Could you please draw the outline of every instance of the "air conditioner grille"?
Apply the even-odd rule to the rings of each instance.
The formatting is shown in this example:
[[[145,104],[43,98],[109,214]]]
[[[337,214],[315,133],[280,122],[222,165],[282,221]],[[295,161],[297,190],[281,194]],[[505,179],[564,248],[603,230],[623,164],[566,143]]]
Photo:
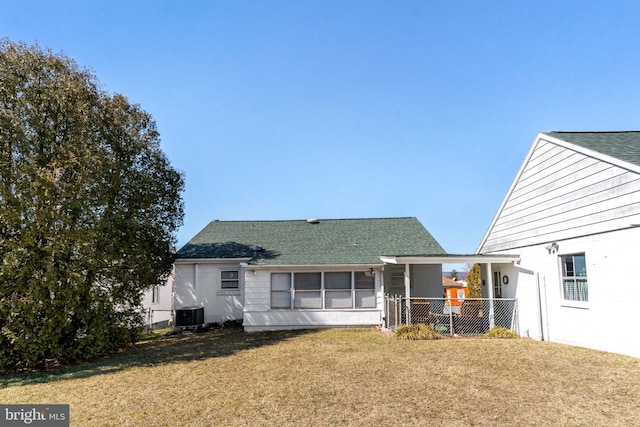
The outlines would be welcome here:
[[[200,326],[204,324],[204,307],[188,307],[186,308],[176,309],[176,314],[175,325],[178,327],[193,327]]]

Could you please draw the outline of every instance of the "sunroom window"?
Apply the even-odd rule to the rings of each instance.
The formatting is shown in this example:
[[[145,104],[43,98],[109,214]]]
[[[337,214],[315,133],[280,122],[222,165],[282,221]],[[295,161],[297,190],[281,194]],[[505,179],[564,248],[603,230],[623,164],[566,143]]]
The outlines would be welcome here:
[[[307,309],[342,309],[365,308],[376,308],[374,273],[370,272],[360,272],[343,271],[339,272],[306,272],[284,273],[271,273],[271,308],[275,309],[282,308]]]
[[[321,289],[321,273],[294,273],[294,308],[322,308]]]
[[[291,308],[291,273],[272,273],[271,278],[271,308]]]
[[[325,274],[325,308],[352,308],[353,304],[352,297],[352,284],[351,272],[329,272]]]
[[[375,283],[373,274],[369,272],[355,272],[355,306],[365,308],[373,308],[376,306],[375,295]]]

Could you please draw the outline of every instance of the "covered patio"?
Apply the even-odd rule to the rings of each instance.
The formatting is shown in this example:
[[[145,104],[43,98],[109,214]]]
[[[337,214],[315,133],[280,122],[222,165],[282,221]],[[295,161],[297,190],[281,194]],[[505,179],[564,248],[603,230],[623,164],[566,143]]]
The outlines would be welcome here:
[[[425,323],[430,325],[440,333],[454,335],[483,333],[497,325],[518,330],[517,313],[517,301],[513,298],[508,298],[508,294],[516,292],[502,292],[509,280],[508,275],[501,273],[519,269],[519,255],[479,255],[470,255],[380,256],[385,266],[397,272],[402,271],[403,286],[394,285],[392,281],[389,289],[385,289],[385,326],[394,330],[399,324]],[[462,292],[457,298],[447,298],[443,295],[442,276],[442,267],[446,264],[479,264],[481,268],[482,298],[466,298]],[[439,283],[434,283],[433,274],[428,280],[420,273],[423,267],[430,268],[439,268]]]

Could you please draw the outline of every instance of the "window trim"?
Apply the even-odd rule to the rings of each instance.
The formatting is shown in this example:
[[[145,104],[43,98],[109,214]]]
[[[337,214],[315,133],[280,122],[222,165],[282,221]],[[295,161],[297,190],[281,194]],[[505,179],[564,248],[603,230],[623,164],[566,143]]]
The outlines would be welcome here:
[[[369,288],[358,288],[356,285],[356,273],[368,274],[370,270],[326,270],[316,271],[305,270],[303,271],[282,271],[280,272],[272,271],[270,277],[270,310],[277,310],[308,311],[335,311],[358,310],[377,310],[377,288],[375,274],[371,274],[373,287]],[[308,289],[296,290],[295,285],[295,275],[305,273],[320,274],[320,289]],[[338,289],[326,288],[325,283],[325,273],[350,273],[350,287]],[[320,307],[308,308],[302,308],[296,307],[296,293],[319,293],[320,301]],[[349,307],[327,307],[327,294],[336,293],[339,292],[349,292],[351,303]],[[290,286],[288,291],[278,290],[273,291],[273,278],[274,274],[288,274],[290,278]],[[273,307],[274,293],[289,293],[290,307]],[[373,306],[356,306],[358,299],[358,295],[366,295],[373,296]]]
[[[236,269],[220,269],[220,290],[238,290],[240,287],[240,271]],[[236,278],[234,279],[224,278],[224,273],[232,273],[236,273]],[[235,286],[228,286],[228,284],[232,284],[235,283]],[[227,286],[224,285],[227,284]]]
[[[581,308],[585,309],[589,308],[589,295],[587,261],[586,252],[578,252],[574,253],[562,254],[558,256],[559,270],[559,292],[562,307]],[[586,299],[584,300],[566,298],[565,291],[565,280],[574,280],[574,285],[577,289],[576,283],[578,278],[584,279],[586,283]],[[585,276],[581,276],[575,275],[575,256],[581,256],[584,258],[585,270]],[[565,264],[565,259],[568,257],[572,257],[572,261],[574,270],[574,275],[570,276],[564,276]]]
[[[270,277],[270,310],[284,310],[291,309],[293,304],[292,295],[292,290],[293,276],[291,272],[271,272]],[[286,275],[289,277],[288,282],[288,290],[273,290],[273,275]],[[289,306],[287,307],[281,306],[277,307],[273,307],[274,297],[273,299],[274,292],[281,295],[287,294],[289,301]]]

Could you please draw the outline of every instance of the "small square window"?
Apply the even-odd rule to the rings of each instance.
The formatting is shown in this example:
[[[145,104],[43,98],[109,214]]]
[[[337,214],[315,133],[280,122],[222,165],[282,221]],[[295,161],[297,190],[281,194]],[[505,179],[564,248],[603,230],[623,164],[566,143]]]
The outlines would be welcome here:
[[[239,286],[239,273],[236,269],[232,271],[221,271],[221,289],[237,289]]]

